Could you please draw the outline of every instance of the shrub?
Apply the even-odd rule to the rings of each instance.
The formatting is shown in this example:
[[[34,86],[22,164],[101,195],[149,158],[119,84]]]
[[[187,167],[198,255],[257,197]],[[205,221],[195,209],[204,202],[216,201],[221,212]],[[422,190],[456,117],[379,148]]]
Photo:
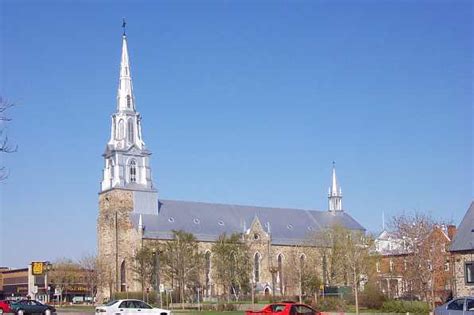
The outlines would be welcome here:
[[[320,299],[316,305],[315,304],[315,309],[319,311],[331,311],[342,312],[346,310],[347,306],[344,300],[340,298],[329,297],[325,297],[327,298]]]
[[[221,303],[217,305],[217,311],[221,312],[226,311],[236,311],[236,307],[235,304],[229,303]]]
[[[392,313],[408,313],[406,312],[417,314],[426,314],[430,312],[430,307],[426,302],[416,301],[402,301],[390,300],[384,302],[381,309],[383,312]]]
[[[360,298],[359,300],[360,306],[366,307],[372,309],[380,309],[385,301],[386,301],[386,298],[375,285],[370,284],[365,287],[364,291],[360,294]]]

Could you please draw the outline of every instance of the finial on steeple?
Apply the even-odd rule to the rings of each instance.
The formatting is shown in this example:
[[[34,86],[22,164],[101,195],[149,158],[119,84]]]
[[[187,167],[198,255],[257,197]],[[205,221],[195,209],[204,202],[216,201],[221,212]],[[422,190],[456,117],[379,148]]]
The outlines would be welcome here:
[[[124,17],[123,20],[122,26],[123,30],[123,36],[126,36],[126,22]]]

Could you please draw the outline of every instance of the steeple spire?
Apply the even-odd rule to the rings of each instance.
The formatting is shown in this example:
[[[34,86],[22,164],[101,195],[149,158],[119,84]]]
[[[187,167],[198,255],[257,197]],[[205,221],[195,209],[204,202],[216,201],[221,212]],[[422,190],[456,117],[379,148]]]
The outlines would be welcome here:
[[[332,177],[332,181],[331,186],[330,186],[328,195],[329,211],[342,211],[342,191],[340,187],[338,187],[337,182],[336,171],[335,167],[335,163],[333,160]]]
[[[336,191],[337,193],[337,182],[335,166],[335,162],[333,161],[332,177],[332,181],[331,192],[333,195]]]
[[[133,93],[133,89],[131,76],[130,65],[128,50],[127,41],[127,37],[125,33],[125,27],[124,28],[124,32],[122,36],[122,50],[120,70],[119,84],[118,88],[117,97],[117,111],[135,111],[134,97]],[[125,25],[125,20],[123,24]]]
[[[136,111],[130,69],[130,63],[127,44],[127,36],[125,33],[125,20],[122,26],[124,30],[122,37],[122,48],[120,68],[119,84],[117,94],[117,110],[112,116],[110,139],[107,144],[104,154],[105,164],[103,172],[103,179],[101,183],[101,191],[104,191],[115,188],[136,189],[143,191],[149,191],[155,193],[151,177],[151,170],[149,164],[149,157],[151,153],[146,147],[142,137],[141,118],[140,114]]]

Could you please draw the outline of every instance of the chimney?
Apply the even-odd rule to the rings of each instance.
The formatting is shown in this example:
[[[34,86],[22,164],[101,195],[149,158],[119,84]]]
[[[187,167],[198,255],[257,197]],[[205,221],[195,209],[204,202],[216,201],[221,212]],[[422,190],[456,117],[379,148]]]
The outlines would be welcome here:
[[[447,232],[448,236],[450,239],[452,241],[457,231],[456,226],[454,225],[448,225],[447,228]]]

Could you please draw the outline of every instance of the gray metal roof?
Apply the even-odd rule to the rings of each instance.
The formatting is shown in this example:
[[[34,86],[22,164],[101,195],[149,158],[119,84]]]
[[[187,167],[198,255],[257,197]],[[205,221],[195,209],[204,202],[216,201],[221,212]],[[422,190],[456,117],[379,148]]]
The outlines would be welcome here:
[[[142,214],[142,220],[145,228],[144,237],[155,239],[172,239],[172,230],[183,230],[194,234],[199,241],[214,241],[224,232],[228,234],[239,232],[249,229],[256,216],[267,232],[269,222],[273,244],[284,245],[294,245],[303,243],[310,234],[320,231],[324,228],[334,225],[341,225],[352,230],[366,231],[363,227],[349,215],[344,212],[331,213],[327,211],[322,211],[265,207],[234,205],[168,200],[159,200],[159,215],[147,214]],[[132,221],[137,228],[140,214],[132,213]]]
[[[450,251],[461,251],[474,250],[474,231],[473,233],[474,225],[474,202],[472,202],[464,217],[459,226],[453,241],[450,248]]]

